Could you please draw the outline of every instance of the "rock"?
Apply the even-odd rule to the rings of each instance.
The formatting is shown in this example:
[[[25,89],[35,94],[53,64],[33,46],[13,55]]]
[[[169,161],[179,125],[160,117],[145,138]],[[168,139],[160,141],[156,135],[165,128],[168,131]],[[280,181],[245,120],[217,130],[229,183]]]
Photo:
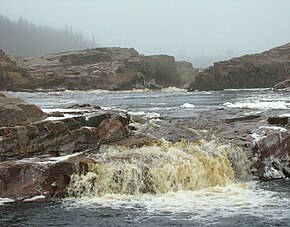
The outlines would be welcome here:
[[[37,121],[43,119],[46,115],[40,108],[35,105],[31,104],[29,104],[20,99],[0,96],[0,112],[1,116],[0,121],[0,127],[6,126],[8,127],[18,125],[23,125]]]
[[[289,122],[289,118],[287,117],[269,117],[267,120],[269,124],[280,125],[284,126],[288,124]]]
[[[0,167],[0,197],[7,197],[19,200],[36,196],[44,195],[48,201],[54,198],[64,198],[66,191],[66,187],[70,181],[70,177],[76,169],[80,173],[86,173],[88,170],[87,162],[79,161],[76,160],[72,161],[67,161],[55,162],[51,161],[47,162],[44,160],[38,160],[38,162],[28,161],[23,162],[11,161],[1,162]]]
[[[164,119],[156,125],[149,122],[143,122],[138,132],[147,135],[153,136],[158,140],[164,139],[175,142],[183,139],[194,142],[204,139],[209,141],[213,140],[217,140],[225,144],[232,144],[242,148],[247,156],[250,170],[253,176],[260,179],[266,179],[279,178],[287,176],[285,171],[290,168],[289,156],[290,154],[290,129],[284,118],[275,117],[285,113],[286,110],[270,110],[259,113],[260,114],[246,115],[249,110],[220,108],[219,109],[202,112],[194,118],[186,119],[182,118]],[[272,169],[272,163],[274,160],[280,162],[283,168],[281,168],[278,175]]]
[[[58,113],[60,119],[50,120],[44,120],[36,122],[29,122],[28,119],[39,116],[36,106],[31,106],[20,99],[1,97],[5,101],[6,109],[1,113],[8,114],[4,111],[10,112],[10,118],[12,111],[9,106],[10,104],[15,110],[16,121],[13,117],[10,126],[0,126],[0,197],[7,197],[22,200],[36,196],[44,195],[46,200],[51,200],[55,198],[61,198],[65,196],[67,185],[70,183],[72,174],[85,174],[88,170],[89,162],[96,162],[81,155],[85,152],[98,152],[100,144],[113,143],[129,136],[129,117],[122,112],[112,111],[105,111],[93,108],[89,106],[82,106],[83,109],[88,108],[86,112],[80,110],[80,114],[84,113],[84,116],[63,117],[67,112]],[[72,113],[70,108],[67,113]],[[34,111],[34,115],[29,112]]]
[[[43,56],[26,58],[20,57],[15,58],[6,56],[3,52],[0,58],[0,89],[16,91],[22,91],[39,89],[48,91],[79,90],[99,89],[106,90],[156,89],[169,86],[182,86],[194,78],[194,70],[190,63],[182,62],[176,62],[174,57],[165,55],[147,56],[140,55],[137,51],[132,48],[96,48],[92,49],[52,54]]]
[[[5,55],[5,54],[0,48],[0,90],[9,90],[16,91],[20,89],[29,89],[33,83],[33,79],[27,69],[18,66],[15,61],[11,60],[11,58]]]
[[[75,104],[66,108],[69,109],[84,109],[82,108],[89,109],[99,109],[100,111],[101,107],[100,106],[94,105],[93,106],[89,104]]]
[[[193,81],[187,91],[202,90],[219,90],[233,88],[237,89],[246,88],[269,88],[282,81],[289,80],[290,75],[289,73],[290,63],[289,59],[290,43],[259,54],[247,55],[240,57],[234,58],[228,61],[223,61],[215,63],[215,64],[197,75],[195,82]]]
[[[0,92],[0,97],[6,97],[6,95],[2,92]]]
[[[63,153],[68,154],[80,151],[97,149],[100,143],[105,143],[109,141],[117,141],[129,135],[129,117],[123,113],[111,111],[104,112],[98,109],[88,107],[87,111],[79,111],[78,115],[85,113],[86,115],[73,116],[68,118],[64,117],[57,118],[53,121],[49,120],[37,121],[31,121],[41,117],[42,119],[45,115],[37,106],[29,104],[19,99],[14,98],[0,97],[3,101],[0,105],[0,116],[4,115],[0,119],[0,161],[15,158],[31,157],[45,154],[57,156]],[[62,112],[60,116],[64,116]]]
[[[90,127],[99,127],[99,126],[101,123],[103,121],[108,117],[105,112],[101,112],[94,114],[88,117],[87,120],[87,125]]]
[[[259,137],[259,139],[255,141],[254,158],[255,156],[256,162],[252,165],[252,170],[253,174],[257,175],[261,179],[265,179],[272,178],[281,177],[281,175],[276,176],[275,171],[273,171],[272,166],[273,161],[281,163],[281,172],[283,168],[285,176],[286,170],[290,165],[289,161],[290,149],[290,131],[285,128],[275,127],[261,127],[255,132]]]

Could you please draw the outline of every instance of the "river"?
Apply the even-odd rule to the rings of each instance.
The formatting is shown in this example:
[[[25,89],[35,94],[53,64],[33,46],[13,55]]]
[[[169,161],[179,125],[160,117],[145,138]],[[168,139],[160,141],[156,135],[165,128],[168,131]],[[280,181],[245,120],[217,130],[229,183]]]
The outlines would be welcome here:
[[[199,187],[186,186],[192,190],[185,190],[186,187],[180,187],[170,188],[166,191],[158,191],[154,193],[124,193],[118,194],[106,191],[99,193],[96,188],[88,193],[75,194],[64,200],[55,202],[27,202],[23,203],[8,201],[0,198],[0,226],[290,226],[290,179],[284,179],[265,181],[250,181],[242,182],[231,178],[230,168],[225,179],[225,173],[221,172],[220,185],[212,186],[200,182],[207,182],[199,176],[189,180]],[[250,112],[260,112],[269,109],[284,110],[283,115],[290,116],[290,92],[276,92],[266,89],[232,90],[204,92],[193,92],[189,93],[183,90],[171,88],[160,92],[144,91],[125,91],[121,92],[95,91],[84,92],[78,91],[52,92],[48,93],[42,92],[9,92],[9,95],[21,98],[40,107],[45,110],[62,109],[77,103],[87,103],[100,106],[105,109],[118,109],[127,111],[133,115],[138,115],[161,120],[175,118],[188,118],[197,117],[202,110],[213,110],[219,108],[241,108],[246,109]],[[196,158],[180,149],[176,148],[169,148],[171,157],[164,156],[164,161],[160,157],[158,148],[156,148],[160,162],[170,162],[170,169],[159,168],[155,175],[159,175],[161,171],[175,171],[172,166],[182,164],[194,170],[191,174],[200,172],[200,166],[195,162]],[[73,192],[76,187],[86,188],[87,179],[75,179],[75,185],[71,185]],[[156,184],[165,185],[168,179],[163,179],[161,174]],[[150,164],[150,170],[154,168],[159,164],[153,160]],[[133,168],[132,165],[143,159],[132,161],[126,168]],[[147,151],[127,151],[132,154],[151,152]],[[198,158],[204,163],[207,162],[199,154]],[[124,175],[122,181],[128,179],[128,175]],[[113,163],[111,167],[120,164],[119,162]],[[218,162],[223,159],[217,159],[210,162]],[[131,183],[139,180],[130,180]],[[110,172],[107,166],[106,172]],[[207,172],[202,175],[209,175]]]

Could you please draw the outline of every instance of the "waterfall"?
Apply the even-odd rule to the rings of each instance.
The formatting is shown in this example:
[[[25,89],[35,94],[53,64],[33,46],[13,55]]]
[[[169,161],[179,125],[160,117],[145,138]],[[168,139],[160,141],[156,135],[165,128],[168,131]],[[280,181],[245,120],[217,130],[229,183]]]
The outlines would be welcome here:
[[[232,145],[223,145],[213,141],[209,141],[190,142],[184,141],[173,143],[167,141],[163,141],[158,143],[137,148],[131,148],[120,146],[101,146],[99,154],[92,154],[87,157],[94,160],[89,165],[89,172],[85,174],[80,174],[76,173],[71,176],[71,181],[67,189],[67,193],[68,197],[98,197],[110,194],[135,195],[148,194],[164,194],[169,192],[186,191],[194,191],[209,187],[220,186],[225,186],[236,181],[236,176],[242,173],[236,174],[235,170],[244,171],[243,176],[248,172],[246,167],[242,170],[240,166],[244,166],[246,156],[243,156],[243,151],[239,148]],[[232,161],[237,162],[233,165]],[[242,165],[237,164],[240,161]]]

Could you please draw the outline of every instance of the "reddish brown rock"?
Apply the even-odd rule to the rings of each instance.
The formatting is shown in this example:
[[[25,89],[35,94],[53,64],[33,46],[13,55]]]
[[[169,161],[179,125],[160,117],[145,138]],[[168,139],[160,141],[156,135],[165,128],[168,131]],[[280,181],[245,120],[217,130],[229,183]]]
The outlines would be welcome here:
[[[255,146],[253,150],[254,157],[255,161],[253,164],[252,169],[253,174],[257,176],[261,179],[268,178],[275,178],[274,172],[276,167],[275,164],[279,163],[282,168],[286,169],[290,167],[289,156],[290,158],[290,132],[287,128],[279,127],[262,127],[255,131],[256,135],[260,136],[260,139],[255,141]],[[276,176],[278,177],[283,175],[282,169],[280,169],[280,175]]]
[[[59,120],[51,121],[47,120],[36,122],[33,121],[46,116],[39,107],[25,102],[19,99],[13,98],[0,97],[3,101],[0,105],[0,135],[0,160],[4,160],[14,158],[32,157],[36,155],[41,155],[45,154],[58,155],[61,153],[69,154],[78,151],[97,149],[100,143],[105,143],[108,141],[117,141],[129,135],[129,117],[114,111],[107,112],[97,109],[88,107],[88,111],[79,111],[77,114],[81,116],[74,116],[70,118],[60,118]],[[86,113],[86,117],[79,114]]]
[[[10,126],[23,125],[37,121],[45,118],[46,114],[38,107],[35,105],[26,103],[26,102],[20,99],[16,98],[4,97],[0,97],[0,127],[6,126],[8,127]]]
[[[82,161],[72,160],[74,161],[50,162],[36,162],[34,161],[27,161],[23,162],[17,161],[11,161],[1,162],[0,167],[0,197],[6,197],[16,199],[22,199],[29,198],[42,195],[46,196],[46,200],[50,200],[54,198],[60,198],[64,197],[66,192],[66,188],[70,181],[70,176],[74,173],[78,173],[80,174],[88,172],[88,161]]]

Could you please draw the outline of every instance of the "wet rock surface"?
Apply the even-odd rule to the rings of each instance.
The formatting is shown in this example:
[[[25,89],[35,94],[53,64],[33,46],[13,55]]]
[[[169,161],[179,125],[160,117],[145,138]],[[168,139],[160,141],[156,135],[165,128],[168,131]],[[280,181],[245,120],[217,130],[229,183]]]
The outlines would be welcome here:
[[[16,98],[6,97],[4,93],[0,93],[0,127],[7,126],[7,127],[12,126],[22,125],[34,122],[38,120],[44,119],[46,115],[40,108],[33,104],[29,104],[20,99]]]
[[[266,179],[287,177],[287,170],[290,166],[290,129],[289,118],[283,115],[288,111],[282,110],[270,110],[259,112],[249,112],[249,110],[239,109],[220,108],[213,111],[203,111],[196,118],[164,119],[161,121],[150,120],[137,128],[143,133],[152,135],[157,139],[165,139],[174,142],[184,139],[188,141],[198,141],[202,139],[211,140],[217,140],[223,143],[230,143],[241,147],[249,154],[249,161],[251,164],[251,171],[254,176],[260,179]],[[275,160],[280,163],[280,169],[273,167]]]
[[[47,113],[42,113],[39,117],[46,118],[37,121],[29,120],[33,117],[28,110],[34,110],[36,106],[20,109],[21,106],[30,105],[18,99],[1,97],[21,110],[17,115],[22,116],[24,120],[18,124],[16,120],[9,126],[0,126],[0,197],[16,198],[21,200],[41,195],[47,200],[64,197],[66,193],[66,188],[70,182],[72,174],[86,174],[90,164],[97,161],[90,157],[101,156],[100,151],[103,145],[118,146],[133,148],[138,148],[160,142],[164,139],[173,142],[178,142],[182,140],[198,144],[201,140],[218,141],[222,144],[231,144],[243,148],[248,158],[253,176],[260,179],[267,179],[289,177],[290,133],[289,117],[286,110],[272,110],[256,111],[244,109],[233,109],[226,107],[208,111],[202,111],[194,117],[153,117],[135,115],[130,118],[127,113],[113,110],[104,110],[99,107],[85,104],[71,106],[67,111],[63,110]],[[15,104],[21,103],[20,107]]]
[[[87,105],[79,105],[65,111],[49,114],[43,113],[41,109],[36,106],[15,98],[0,97],[1,101],[0,116],[1,121],[0,130],[0,197],[5,197],[23,199],[41,195],[45,195],[48,199],[64,197],[66,187],[70,181],[70,175],[78,171],[81,173],[87,171],[87,163],[91,161],[84,158],[80,158],[82,153],[87,152],[97,152],[100,144],[112,143],[130,135],[129,124],[129,117],[126,113],[115,111],[105,111],[93,106]],[[78,157],[74,159],[76,153]]]

